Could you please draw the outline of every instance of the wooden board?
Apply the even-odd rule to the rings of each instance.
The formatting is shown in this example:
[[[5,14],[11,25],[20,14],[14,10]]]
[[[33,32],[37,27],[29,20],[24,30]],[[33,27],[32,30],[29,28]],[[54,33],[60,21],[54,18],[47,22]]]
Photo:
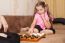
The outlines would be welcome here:
[[[36,42],[43,38],[45,38],[45,35],[42,36],[37,38],[30,39],[32,38],[24,38],[26,37],[22,38],[20,36],[20,41],[27,41]]]

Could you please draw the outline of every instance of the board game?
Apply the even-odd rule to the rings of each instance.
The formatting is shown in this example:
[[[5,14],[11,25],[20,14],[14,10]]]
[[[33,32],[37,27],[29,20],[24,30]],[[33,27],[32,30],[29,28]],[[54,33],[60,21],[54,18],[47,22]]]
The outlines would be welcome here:
[[[36,42],[43,38],[45,38],[46,35],[44,34],[32,34],[34,35],[29,36],[31,35],[21,35],[20,37],[20,41],[27,41]]]

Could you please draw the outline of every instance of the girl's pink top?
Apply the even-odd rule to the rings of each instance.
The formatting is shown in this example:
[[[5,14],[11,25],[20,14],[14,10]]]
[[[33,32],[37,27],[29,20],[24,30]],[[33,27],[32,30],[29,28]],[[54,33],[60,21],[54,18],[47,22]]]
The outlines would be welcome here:
[[[46,18],[44,19],[49,20],[49,18],[47,14],[47,11],[46,13],[41,15],[37,13],[36,13],[34,18],[36,21],[36,25],[38,25],[43,29],[45,29],[45,25],[43,21],[43,18]],[[44,15],[45,16],[43,16],[43,15]]]

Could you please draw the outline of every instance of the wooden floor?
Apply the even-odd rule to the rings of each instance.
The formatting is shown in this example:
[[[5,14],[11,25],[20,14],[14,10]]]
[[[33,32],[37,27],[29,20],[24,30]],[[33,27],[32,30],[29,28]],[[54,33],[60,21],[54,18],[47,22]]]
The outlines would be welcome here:
[[[56,30],[56,34],[52,35],[47,35],[46,38],[43,38],[37,42],[33,42],[21,41],[21,43],[65,43],[65,30]]]

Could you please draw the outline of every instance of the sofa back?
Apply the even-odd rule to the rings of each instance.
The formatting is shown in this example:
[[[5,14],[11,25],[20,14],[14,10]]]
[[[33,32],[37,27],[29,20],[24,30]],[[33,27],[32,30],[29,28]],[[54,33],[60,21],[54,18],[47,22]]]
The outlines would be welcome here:
[[[31,24],[33,20],[33,16],[5,16],[5,18],[9,26],[8,31],[11,32],[19,32],[20,30],[20,28],[29,27]]]

